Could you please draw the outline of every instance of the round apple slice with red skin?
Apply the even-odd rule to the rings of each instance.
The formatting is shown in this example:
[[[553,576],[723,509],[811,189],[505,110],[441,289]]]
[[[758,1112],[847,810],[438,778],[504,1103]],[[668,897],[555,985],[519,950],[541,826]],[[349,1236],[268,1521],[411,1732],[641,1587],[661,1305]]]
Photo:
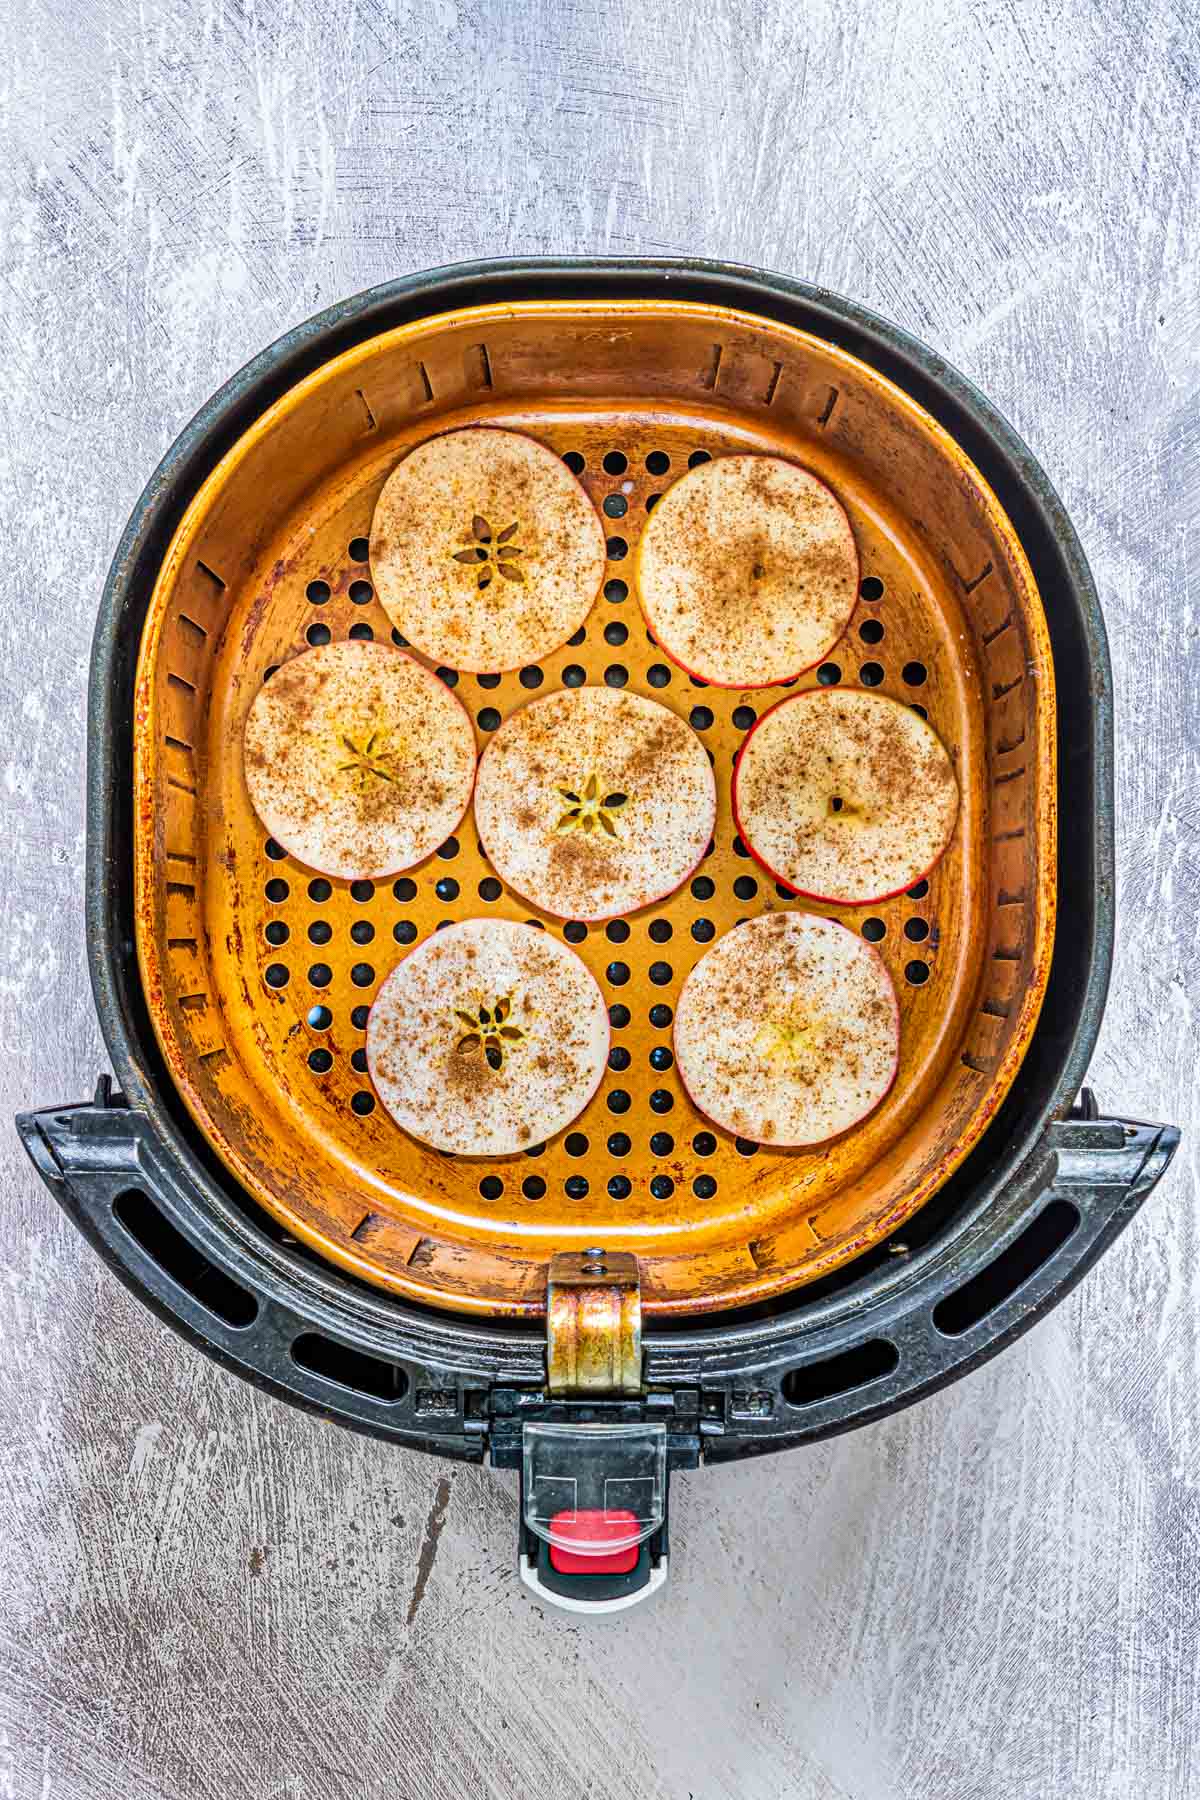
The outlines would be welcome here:
[[[473,427],[437,436],[415,447],[388,477],[376,503],[370,538],[370,564],[378,597],[396,628],[425,656],[461,671],[501,672],[533,663],[557,649],[583,624],[599,592],[607,554],[604,528],[585,490],[552,449],[524,434],[493,427]]]
[[[716,787],[707,753],[692,729],[665,706],[630,691],[586,686],[538,698],[511,716],[494,735],[480,762],[474,815],[482,844],[499,877],[545,912],[564,918],[595,922],[637,910],[671,893],[687,879],[708,851],[716,816]]]
[[[351,640],[310,649],[280,667],[256,695],[245,725],[243,752],[246,784],[254,810],[270,835],[306,867],[346,880],[387,877],[421,862],[454,832],[470,804],[476,757],[474,731],[466,710],[446,685],[422,665],[392,646]]]
[[[771,878],[807,898],[847,905],[869,904],[905,891],[937,864],[953,837],[960,796],[951,760],[932,726],[904,703],[861,688],[808,690],[786,698],[762,716],[746,739],[734,771],[732,794],[735,820],[744,843]]]
[[[689,673],[719,687],[754,688],[790,680],[822,660],[844,631],[856,601],[859,577],[858,551],[848,516],[833,491],[807,469],[774,456],[736,455],[705,462],[680,477],[659,499],[642,532],[634,567],[641,605],[654,638],[669,657]]]
[[[469,920],[446,927],[419,945],[385,979],[368,1017],[365,1041],[368,1066],[378,1097],[398,1125],[425,1144],[463,1156],[510,1156],[554,1137],[579,1117],[600,1084],[609,1051],[610,1029],[604,998],[594,977],[571,948],[536,927],[506,920]]]
[[[899,1012],[893,983],[879,954],[849,929],[833,921],[796,913],[775,913],[753,918],[733,928],[703,955],[682,985],[674,1025],[674,1047],[679,1075],[697,1109],[723,1129],[760,1144],[792,1148],[824,1142],[853,1128],[878,1107],[894,1082],[899,1057]]]

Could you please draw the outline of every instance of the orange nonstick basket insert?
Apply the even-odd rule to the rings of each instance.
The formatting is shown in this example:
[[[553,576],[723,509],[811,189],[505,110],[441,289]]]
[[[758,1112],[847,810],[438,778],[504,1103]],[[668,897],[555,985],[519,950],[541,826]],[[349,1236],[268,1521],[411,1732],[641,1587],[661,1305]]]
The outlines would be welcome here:
[[[821,1277],[893,1231],[932,1194],[980,1138],[1012,1082],[1038,1017],[1053,949],[1056,784],[1053,669],[1042,605],[1017,537],[983,478],[940,427],[896,387],[827,342],[750,315],[700,304],[529,303],[449,313],[385,333],[332,360],[284,396],[231,449],[188,507],[157,576],[136,675],[135,858],[138,952],[151,1018],[170,1072],[196,1124],[233,1174],[300,1241],[372,1283],[430,1304],[488,1315],[541,1315],[550,1254],[595,1243],[637,1253],[647,1313],[697,1314],[765,1298]],[[405,1136],[374,1097],[364,1063],[365,1013],[385,974],[442,921],[489,915],[564,927],[503,888],[481,853],[471,817],[429,862],[395,881],[354,884],[318,877],[270,844],[250,807],[241,770],[243,721],[262,680],[309,643],[391,633],[372,586],[366,546],[375,498],[399,456],[431,433],[481,421],[529,431],[577,465],[610,533],[607,584],[581,636],[532,668],[498,678],[441,672],[469,708],[481,748],[499,720],[578,666],[592,683],[623,683],[690,718],[713,756],[720,798],[714,848],[689,886],[614,928],[592,927],[577,946],[614,1008],[613,1062],[595,1099],[569,1132],[520,1156],[488,1161],[442,1155]],[[796,686],[853,681],[923,708],[955,761],[963,800],[954,842],[926,885],[874,907],[813,907],[776,889],[735,838],[729,776],[747,728],[781,691],[728,691],[693,682],[650,641],[629,576],[648,504],[695,456],[736,450],[790,456],[829,481],[849,511],[862,557],[862,598],[830,658]],[[672,1008],[708,931],[771,909],[821,910],[875,940],[895,980],[903,1017],[900,1074],[885,1104],[851,1134],[810,1150],[776,1151],[733,1140],[694,1112],[670,1062]]]

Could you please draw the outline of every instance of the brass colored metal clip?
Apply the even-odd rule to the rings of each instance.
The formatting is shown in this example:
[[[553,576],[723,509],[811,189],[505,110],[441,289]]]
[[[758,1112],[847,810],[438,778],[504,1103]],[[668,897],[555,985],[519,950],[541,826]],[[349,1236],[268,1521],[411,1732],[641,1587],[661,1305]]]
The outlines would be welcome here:
[[[560,1396],[584,1394],[635,1394],[641,1392],[642,1372],[640,1275],[637,1257],[629,1252],[609,1252],[596,1248],[578,1252],[559,1252],[550,1261],[547,1294],[547,1360],[550,1392]]]

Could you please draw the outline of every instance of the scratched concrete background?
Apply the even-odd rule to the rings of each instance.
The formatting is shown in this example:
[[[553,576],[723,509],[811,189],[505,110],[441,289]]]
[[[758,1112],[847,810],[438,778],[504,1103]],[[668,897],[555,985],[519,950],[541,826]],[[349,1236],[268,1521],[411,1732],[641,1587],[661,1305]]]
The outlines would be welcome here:
[[[0,934],[0,1114],[86,1095],[105,1062],[87,988],[80,912],[85,665],[95,606],[111,548],[149,470],[196,406],[261,345],[335,298],[409,269],[499,252],[689,253],[767,264],[857,296],[944,351],[1017,423],[1064,493],[1102,587],[1119,688],[1121,939],[1114,993],[1092,1079],[1109,1107],[1194,1126],[1173,1172],[1143,1217],[1068,1303],[997,1363],[906,1414],[823,1447],[676,1483],[674,1590],[659,1611],[591,1632],[526,1606],[513,1579],[514,1495],[507,1481],[362,1441],[261,1397],[173,1338],[105,1273],[38,1184],[6,1127],[0,1137],[4,1314],[0,1798],[15,1800],[336,1800],[364,1796],[620,1796],[622,1800],[1193,1800],[1200,1791],[1200,1426],[1196,1233],[1200,751],[1200,185],[1200,14],[1183,0],[844,0],[837,6],[717,0],[519,4],[457,0],[32,0],[0,9],[0,417],[3,930]]]

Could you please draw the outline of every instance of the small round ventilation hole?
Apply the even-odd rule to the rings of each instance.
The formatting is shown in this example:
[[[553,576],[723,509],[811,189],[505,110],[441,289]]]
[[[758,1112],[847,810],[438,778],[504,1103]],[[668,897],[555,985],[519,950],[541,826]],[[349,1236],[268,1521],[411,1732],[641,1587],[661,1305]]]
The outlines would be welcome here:
[[[416,925],[411,920],[400,920],[393,927],[393,936],[396,942],[402,945],[409,945],[415,942],[418,934]]]
[[[494,708],[488,707],[481,710],[477,716],[477,721],[481,729],[486,732],[491,732],[497,729],[501,721],[501,714]]]
[[[459,884],[453,877],[445,876],[438,880],[435,886],[435,892],[438,899],[446,903],[452,902],[459,897],[460,889]],[[369,940],[364,938],[355,941],[365,942]]]
[[[627,1177],[617,1175],[610,1178],[607,1184],[607,1190],[610,1196],[615,1199],[627,1199],[631,1191],[631,1183]]]
[[[746,1157],[750,1157],[758,1153],[759,1146],[756,1142],[739,1136],[735,1141],[735,1147],[739,1155]]]
[[[628,1049],[620,1045],[616,1045],[610,1051],[608,1059],[608,1065],[611,1070],[618,1073],[623,1072],[630,1066],[631,1054]]]
[[[375,1108],[375,1100],[372,1094],[364,1090],[360,1090],[351,1097],[351,1109],[357,1116],[364,1117],[373,1112]]]
[[[287,942],[291,932],[285,922],[276,920],[267,924],[264,931],[264,936],[267,942],[275,948]]]
[[[621,1158],[629,1154],[631,1147],[631,1140],[625,1132],[613,1132],[607,1139],[606,1147],[610,1156]]]
[[[614,919],[605,926],[605,935],[611,943],[622,943],[628,940],[630,933],[630,928],[624,919]]]
[[[604,587],[604,597],[610,604],[620,604],[626,600],[628,593],[628,586],[624,581],[615,578],[607,581]]]
[[[690,723],[695,730],[701,731],[709,729],[713,723],[714,716],[711,710],[706,706],[697,706],[692,708],[689,717]]]
[[[574,1131],[566,1137],[564,1147],[568,1155],[577,1158],[587,1154],[589,1147],[589,1141],[585,1135]]]
[[[329,942],[332,936],[332,928],[326,920],[315,920],[309,925],[307,934],[310,941],[315,945],[323,945]]]
[[[333,1067],[333,1057],[329,1051],[323,1048],[316,1048],[309,1053],[307,1060],[308,1066],[314,1073],[321,1074],[327,1073]]]
[[[501,679],[500,674],[484,672],[476,675],[475,680],[480,687],[489,691],[499,686]]]
[[[628,669],[622,664],[612,664],[605,669],[604,676],[605,683],[611,688],[623,688],[628,680]]]
[[[628,503],[624,495],[617,493],[606,495],[603,504],[603,511],[606,516],[615,519],[624,517],[628,510]]]
[[[618,1030],[623,1029],[628,1026],[631,1017],[628,1007],[621,1003],[615,1003],[609,1007],[609,1017],[612,1028]]]
[[[578,631],[571,636],[567,641],[569,646],[576,647],[581,645],[585,642],[587,634],[585,628],[581,627]]]
[[[611,621],[604,628],[604,639],[610,646],[617,647],[625,643],[628,636],[628,628],[619,621]]]
[[[673,968],[668,962],[656,961],[650,965],[648,972],[650,981],[655,985],[660,986],[668,985],[673,978]]]
[[[332,1023],[333,1015],[329,1008],[323,1005],[314,1005],[307,1014],[307,1023],[313,1030],[326,1030]]]
[[[577,476],[583,472],[586,466],[585,459],[583,455],[577,451],[572,450],[565,453],[562,458],[565,465]]]
[[[374,635],[372,627],[363,621],[351,626],[348,635],[351,640],[358,641],[373,641]]]
[[[628,552],[628,545],[625,539],[619,536],[612,536],[607,539],[606,552],[608,560],[612,561],[624,559]]]
[[[391,632],[391,640],[395,646],[403,649],[409,647],[409,642],[397,629],[393,628]]]
[[[674,1096],[667,1089],[656,1089],[650,1094],[649,1103],[652,1111],[660,1115],[670,1112],[674,1106]]]
[[[860,582],[860,595],[863,600],[872,603],[877,602],[882,599],[885,590],[883,580],[873,576],[867,576]]]
[[[831,686],[840,683],[842,676],[842,670],[838,664],[831,662],[825,662],[818,667],[817,674],[818,683],[823,686]]]
[[[648,1017],[651,1026],[656,1029],[666,1029],[672,1023],[673,1015],[672,1008],[664,1003],[657,1003],[649,1009]]]
[[[690,891],[693,897],[700,901],[706,901],[712,898],[715,891],[715,883],[708,877],[700,876],[693,880],[690,887]]]
[[[929,716],[926,708],[919,704],[912,704],[911,709],[923,719],[927,721]]]
[[[439,666],[435,671],[438,678],[448,687],[453,688],[457,686],[459,679],[458,672],[447,666]]]
[[[649,1141],[649,1148],[654,1156],[663,1157],[671,1155],[675,1146],[675,1140],[669,1132],[660,1131],[653,1133]]]
[[[564,1183],[564,1192],[569,1199],[580,1199],[585,1198],[589,1190],[589,1184],[586,1178],[582,1176],[573,1176],[566,1179]]]
[[[348,590],[348,594],[352,603],[356,605],[365,605],[373,599],[373,589],[371,584],[364,580],[358,580],[351,583]]]
[[[415,881],[408,877],[401,877],[394,882],[392,891],[396,899],[404,903],[410,902],[415,898],[417,890]]]
[[[886,922],[878,917],[868,917],[863,923],[861,928],[863,937],[870,942],[880,942],[886,934]]]
[[[673,936],[673,928],[669,921],[664,919],[657,919],[652,921],[648,929],[648,934],[651,940],[656,943],[668,942]]]
[[[733,840],[733,848],[735,855],[743,859],[748,858],[749,852],[739,834]]]
[[[628,965],[620,961],[613,961],[608,964],[606,971],[606,977],[609,983],[614,986],[623,986],[629,982],[630,972]]]
[[[698,943],[710,943],[715,935],[715,926],[712,920],[702,917],[694,920],[691,927],[691,936]]]
[[[583,667],[577,664],[570,664],[563,669],[562,680],[565,687],[570,688],[579,688],[586,682],[586,672]]]
[[[522,1183],[522,1193],[527,1199],[537,1200],[542,1198],[546,1191],[546,1182],[541,1176],[535,1175],[525,1177]]]
[[[902,678],[906,685],[913,686],[922,686],[927,680],[927,670],[925,665],[919,661],[912,661],[905,664],[902,670]]]
[[[656,1046],[650,1051],[648,1060],[652,1069],[658,1072],[664,1072],[672,1066],[674,1060],[672,1051],[665,1046]]]
[[[650,513],[654,508],[662,497],[660,493],[655,492],[647,495],[644,503],[646,512]]]
[[[332,634],[330,628],[322,623],[314,623],[308,627],[305,633],[306,640],[310,646],[317,647],[328,645],[331,641]]]
[[[501,1178],[493,1175],[484,1177],[479,1184],[479,1192],[482,1198],[489,1201],[493,1201],[500,1198],[504,1190],[504,1184]]]
[[[674,1192],[674,1181],[669,1176],[659,1175],[651,1179],[650,1186],[651,1194],[657,1199],[666,1199]]]
[[[861,682],[866,686],[873,687],[883,683],[885,672],[883,666],[877,662],[871,661],[861,665],[859,672]]]
[[[710,1199],[717,1193],[717,1184],[714,1178],[708,1175],[701,1175],[694,1178],[692,1185],[693,1192],[699,1199]]]
[[[739,731],[746,731],[756,722],[757,714],[753,707],[742,705],[735,709],[732,715],[732,722]]]
[[[627,458],[622,452],[615,450],[607,453],[603,459],[603,466],[605,473],[615,477],[626,472],[628,465]]]
[[[309,882],[307,890],[309,899],[318,904],[324,904],[330,897],[332,893],[332,887],[329,881],[323,877],[317,877]]]
[[[583,921],[568,921],[563,927],[563,934],[565,939],[572,944],[577,944],[584,941],[588,934],[588,927]]]
[[[272,838],[267,838],[264,847],[266,856],[271,860],[277,861],[286,859],[287,852]]]
[[[369,540],[364,537],[356,537],[349,542],[348,553],[351,560],[357,563],[364,564],[369,560]]]
[[[660,450],[653,450],[645,457],[645,466],[648,473],[655,476],[664,474],[670,469],[670,458],[668,454]]]
[[[310,985],[319,989],[328,986],[332,980],[332,969],[326,964],[318,962],[310,966],[307,973],[307,978]]]
[[[859,629],[860,639],[865,643],[873,645],[879,643],[884,637],[885,633],[883,623],[878,619],[872,618],[864,621]]]
[[[458,856],[460,849],[459,839],[451,835],[439,848],[436,853],[441,860],[451,860]]]
[[[658,663],[650,666],[647,672],[648,684],[655,688],[663,688],[670,684],[671,678],[671,672],[668,666],[664,664]]]
[[[328,583],[322,580],[314,580],[307,585],[306,596],[310,603],[318,606],[326,604],[330,598],[332,590]]]
[[[352,966],[350,973],[351,982],[357,987],[362,988],[371,986],[375,979],[375,969],[367,963],[359,963]]]
[[[375,889],[374,884],[369,880],[361,879],[353,881],[350,888],[351,897],[358,903],[367,903],[374,897]]]
[[[909,896],[915,899],[920,899],[925,897],[929,891],[929,884],[927,879],[922,879],[912,886],[907,892]]]
[[[290,978],[290,973],[286,965],[279,963],[269,964],[264,972],[264,978],[268,986],[275,989],[280,989],[286,986]]]
[[[694,468],[712,460],[710,453],[702,449],[698,449],[689,455],[688,460],[688,468]]]
[[[369,1006],[360,1003],[352,1009],[350,1017],[353,1028],[360,1031],[365,1031],[370,1011]]]
[[[919,960],[914,960],[907,963],[905,967],[905,978],[912,986],[921,986],[928,981],[930,973],[929,965]]]
[[[544,681],[544,673],[538,665],[530,665],[521,669],[519,677],[521,685],[528,690],[538,689]]]
[[[758,891],[758,883],[752,876],[740,876],[734,881],[733,888],[735,896],[740,900],[749,900],[755,897]]]
[[[631,1096],[626,1090],[619,1088],[610,1091],[607,1096],[606,1103],[609,1111],[616,1115],[622,1115],[629,1110],[631,1103]]]
[[[268,682],[278,670],[280,665],[271,665],[265,670],[262,678],[264,683]]]
[[[703,1130],[692,1139],[692,1147],[696,1154],[705,1157],[711,1156],[717,1150],[717,1140],[713,1134]]]
[[[368,1065],[366,1051],[360,1047],[351,1054],[350,1061],[351,1067],[357,1073],[365,1075],[368,1071]]]
[[[925,919],[917,917],[912,917],[906,921],[904,928],[904,935],[910,941],[915,943],[924,941],[929,935],[929,925]]]

